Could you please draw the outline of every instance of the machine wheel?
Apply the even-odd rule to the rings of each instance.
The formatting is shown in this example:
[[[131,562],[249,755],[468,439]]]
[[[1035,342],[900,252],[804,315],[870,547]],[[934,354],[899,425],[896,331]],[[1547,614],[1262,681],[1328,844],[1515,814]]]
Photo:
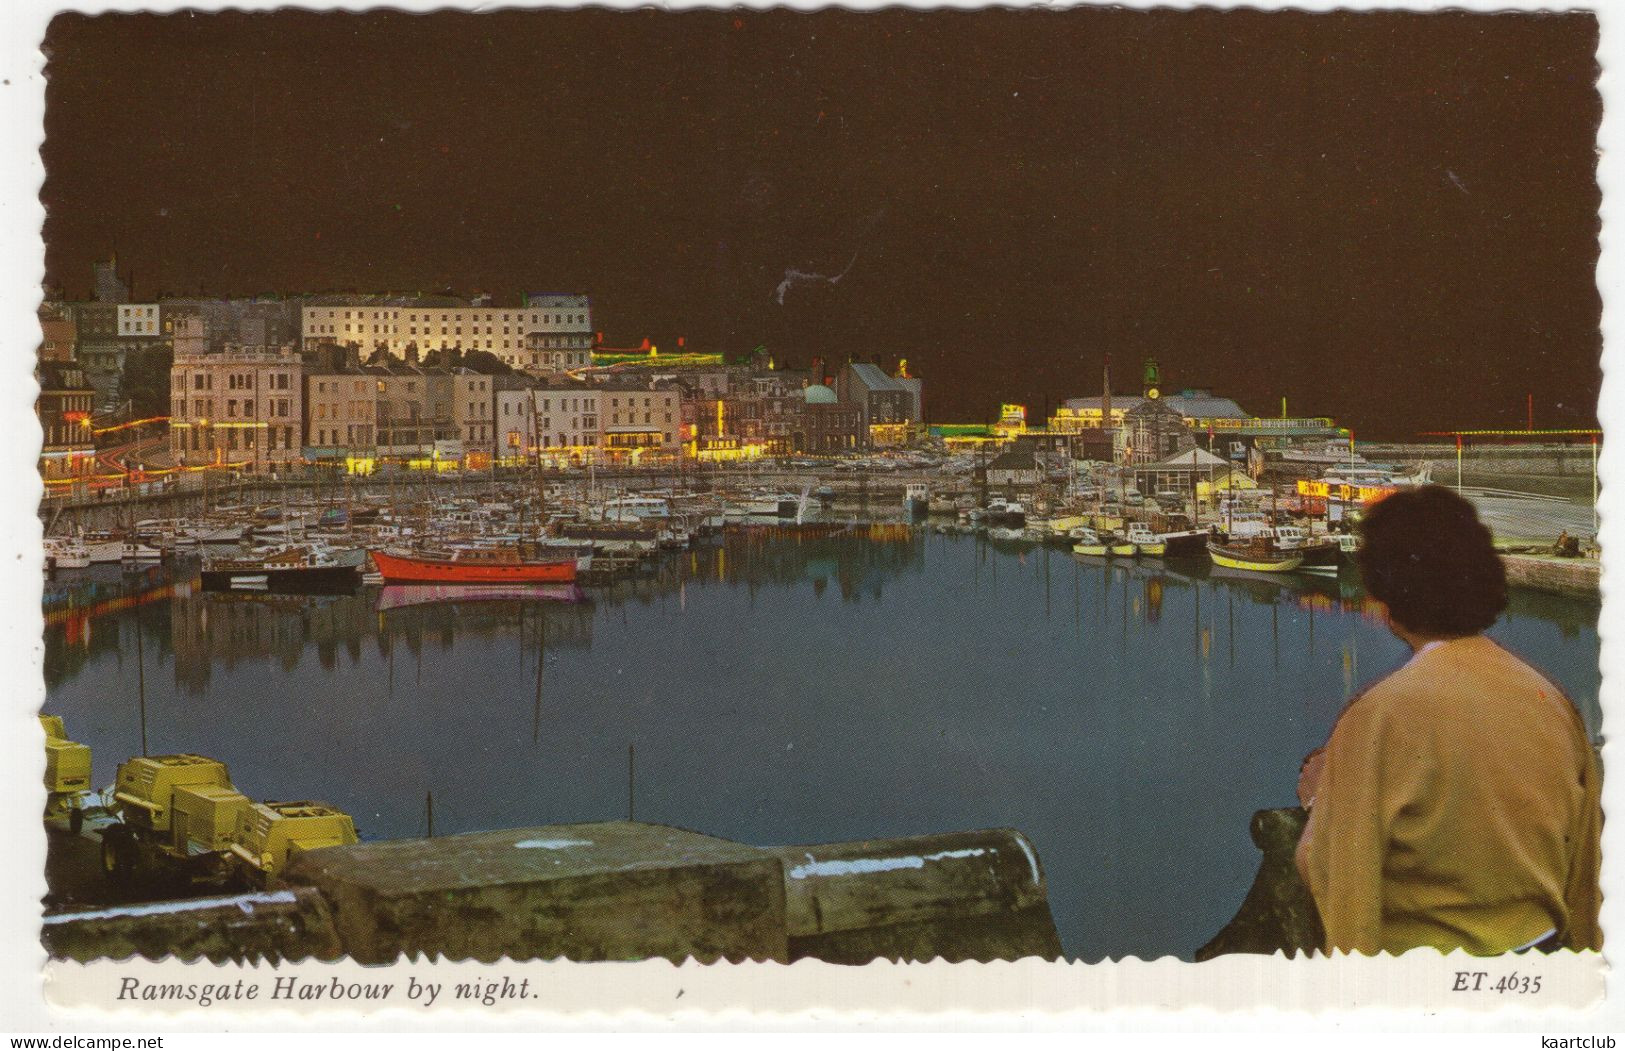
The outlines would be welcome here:
[[[132,875],[135,864],[134,845],[128,834],[119,826],[111,826],[104,833],[101,848],[102,869],[105,877],[116,883],[128,883]]]

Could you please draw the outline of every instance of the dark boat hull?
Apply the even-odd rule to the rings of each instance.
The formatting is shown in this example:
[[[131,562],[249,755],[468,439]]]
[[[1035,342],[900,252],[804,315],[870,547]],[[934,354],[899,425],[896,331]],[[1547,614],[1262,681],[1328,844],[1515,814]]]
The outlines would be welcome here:
[[[207,591],[230,591],[243,592],[262,591],[286,593],[352,593],[360,584],[359,568],[352,565],[268,570],[245,567],[233,569],[205,569],[201,575],[202,588]]]

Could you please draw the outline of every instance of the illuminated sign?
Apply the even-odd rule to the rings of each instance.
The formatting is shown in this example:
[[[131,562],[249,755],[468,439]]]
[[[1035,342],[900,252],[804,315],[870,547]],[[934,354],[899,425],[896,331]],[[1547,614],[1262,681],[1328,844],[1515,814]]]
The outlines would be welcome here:
[[[1395,487],[1373,486],[1360,486],[1343,483],[1334,484],[1318,480],[1299,480],[1296,487],[1299,495],[1367,504],[1383,499],[1396,491]]]

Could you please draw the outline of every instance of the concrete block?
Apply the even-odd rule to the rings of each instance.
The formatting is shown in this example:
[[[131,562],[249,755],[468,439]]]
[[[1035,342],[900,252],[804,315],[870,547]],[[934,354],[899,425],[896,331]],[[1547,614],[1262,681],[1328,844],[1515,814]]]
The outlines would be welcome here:
[[[218,963],[341,958],[343,951],[330,913],[320,894],[310,889],[283,889],[274,891],[119,906],[53,914],[42,920],[42,942],[53,957],[83,961],[140,956],[156,960],[172,955],[187,962],[202,958]]]
[[[865,963],[872,959],[929,960],[940,956],[951,961],[1059,957],[1061,948],[1047,900],[1047,887],[1035,849],[1015,830],[989,830],[897,839],[775,849],[785,869],[786,914],[791,959],[810,957],[838,963]]]
[[[283,873],[283,884],[317,888],[328,900],[344,950],[359,962],[380,963],[417,953],[483,961],[564,957],[575,960],[698,959],[787,959],[784,883],[778,858],[767,852],[678,829],[640,823],[614,822],[540,827],[325,848],[298,855]]]

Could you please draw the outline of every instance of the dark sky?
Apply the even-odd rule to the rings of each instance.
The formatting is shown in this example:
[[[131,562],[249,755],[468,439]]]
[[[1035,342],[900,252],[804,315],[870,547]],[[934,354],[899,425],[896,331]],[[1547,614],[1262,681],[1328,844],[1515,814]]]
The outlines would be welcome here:
[[[589,291],[609,342],[663,341],[737,353],[764,342],[788,359],[906,356],[926,384],[933,419],[986,419],[1002,398],[1030,404],[1097,391],[1105,353],[1129,390],[1145,355],[1159,358],[1169,387],[1212,385],[1253,411],[1334,414],[1364,437],[1405,437],[1425,428],[1522,426],[1530,392],[1538,426],[1593,426],[1600,368],[1595,159],[1597,26],[1592,16],[1069,11],[871,13],[550,11],[485,14],[258,14],[58,16],[47,35],[47,276],[71,296],[87,294],[91,260],[116,249],[141,295],[330,290]],[[794,284],[778,304],[774,292],[790,269],[842,278]]]

